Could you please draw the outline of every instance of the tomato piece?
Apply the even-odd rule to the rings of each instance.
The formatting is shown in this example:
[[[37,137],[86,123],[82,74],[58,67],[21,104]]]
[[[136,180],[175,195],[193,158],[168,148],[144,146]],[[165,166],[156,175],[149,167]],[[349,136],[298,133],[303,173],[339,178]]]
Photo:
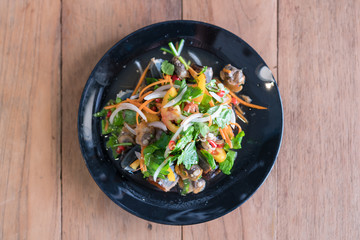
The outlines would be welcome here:
[[[118,146],[116,150],[117,153],[119,154],[125,150],[125,147],[123,146]]]

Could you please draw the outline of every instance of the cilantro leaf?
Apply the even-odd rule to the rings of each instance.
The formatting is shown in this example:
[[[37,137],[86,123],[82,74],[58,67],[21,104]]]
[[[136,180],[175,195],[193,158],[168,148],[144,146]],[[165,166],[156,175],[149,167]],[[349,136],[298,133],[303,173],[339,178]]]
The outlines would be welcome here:
[[[232,114],[232,110],[231,110],[227,108],[223,108],[218,116],[212,119],[213,123],[217,125],[221,128],[223,128],[230,123]],[[219,108],[219,107],[223,107],[221,106],[216,106],[209,108],[207,112],[208,113],[211,115],[216,112]]]
[[[177,165],[178,163],[178,165],[182,163],[184,164],[186,169],[190,169],[192,165],[197,164],[198,162],[198,156],[196,150],[195,141],[191,142],[185,147],[185,148],[182,153],[178,158]]]
[[[207,124],[200,122],[195,122],[193,126],[194,126],[197,131],[204,137],[208,134],[210,130],[208,124]]]
[[[184,149],[187,144],[192,140],[193,140],[193,137],[194,127],[192,126],[185,131],[187,132],[183,132],[183,136],[178,140],[174,149],[172,152],[175,152]]]
[[[224,173],[224,174],[229,175],[231,174],[230,170],[232,169],[237,153],[233,151],[228,151],[226,157],[224,161],[219,163],[220,170]]]
[[[182,103],[187,101],[191,101],[191,100],[196,98],[202,95],[203,94],[202,90],[198,87],[188,87],[182,98],[176,105],[178,105]],[[181,89],[178,91],[181,92]]]
[[[168,75],[173,75],[175,67],[174,66],[174,65],[170,63],[166,60],[162,62],[161,69],[162,72]]]
[[[216,119],[212,121],[217,124],[220,128],[225,128],[225,126],[229,124],[231,120],[232,111],[230,109],[226,108],[222,110],[219,116],[215,118]]]

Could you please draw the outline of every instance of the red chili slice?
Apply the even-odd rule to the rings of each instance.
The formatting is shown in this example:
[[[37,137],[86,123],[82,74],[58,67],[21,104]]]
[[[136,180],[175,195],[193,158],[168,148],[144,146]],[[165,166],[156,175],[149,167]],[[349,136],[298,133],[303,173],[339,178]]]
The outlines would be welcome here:
[[[171,140],[173,141],[170,141],[168,146],[170,150],[174,150],[176,143],[175,145],[175,141]]]
[[[235,105],[237,105],[238,104],[237,99],[233,97],[231,100],[231,103]]]
[[[212,140],[208,140],[208,141],[212,148],[216,148],[217,146],[217,144]]]
[[[218,92],[217,95],[221,97],[223,97],[225,95],[225,91],[222,90]]]

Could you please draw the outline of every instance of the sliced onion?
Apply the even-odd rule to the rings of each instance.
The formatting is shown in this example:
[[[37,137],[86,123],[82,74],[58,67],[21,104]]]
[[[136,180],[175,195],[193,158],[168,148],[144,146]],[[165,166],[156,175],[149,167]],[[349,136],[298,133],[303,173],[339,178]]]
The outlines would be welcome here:
[[[185,88],[172,100],[167,103],[164,107],[165,108],[167,108],[174,105],[179,102],[185,93],[187,89],[187,86],[185,86]]]
[[[231,120],[229,120],[233,123],[237,122],[236,121],[236,117],[233,109],[231,109],[232,114],[231,115]],[[235,129],[235,125],[231,125],[233,129],[234,127]]]
[[[130,103],[122,103],[111,115],[109,119],[110,123],[112,124],[116,115],[119,111],[127,109],[132,110],[136,112],[147,122],[147,118],[146,117],[139,108],[134,105]]]
[[[194,120],[194,119],[199,118],[203,116],[203,114],[199,113],[195,114],[193,114],[188,117],[182,121],[181,125],[185,126],[186,125]]]
[[[161,91],[159,92],[154,92],[146,96],[144,99],[147,100],[158,98],[162,98],[166,95],[166,91]]]
[[[169,83],[168,85],[165,85],[158,88],[154,91],[154,93],[157,92],[159,92],[167,90],[171,88],[172,87]],[[180,86],[178,85],[173,85],[174,88],[180,88]]]
[[[212,119],[216,118],[221,112],[223,110],[224,106],[222,105],[220,106],[219,106],[218,110],[217,110],[211,115]]]
[[[131,96],[130,99],[135,99],[139,97],[139,94],[138,94]]]
[[[181,114],[179,115],[181,116],[179,116],[181,120],[183,120],[187,118],[187,117]]]
[[[161,129],[164,131],[167,131],[167,127],[166,126],[163,122],[159,121],[154,121],[156,122],[152,122],[147,125],[149,126]]]
[[[136,151],[135,150],[135,154],[138,159],[142,158],[141,157],[141,153]]]
[[[159,174],[162,168],[166,165],[168,160],[166,158],[159,166],[156,170],[153,176],[154,181],[156,182],[157,177]]]
[[[133,135],[137,135],[136,134],[135,130],[130,127],[127,123],[124,123],[124,125]]]
[[[218,95],[216,93],[209,91],[210,95],[214,98],[219,102],[223,102],[222,98]]]
[[[202,64],[200,60],[193,52],[189,51],[188,52],[189,56],[192,58],[197,65],[201,66]]]
[[[207,117],[199,118],[193,120],[192,122],[206,122],[210,121],[210,117],[208,115]]]

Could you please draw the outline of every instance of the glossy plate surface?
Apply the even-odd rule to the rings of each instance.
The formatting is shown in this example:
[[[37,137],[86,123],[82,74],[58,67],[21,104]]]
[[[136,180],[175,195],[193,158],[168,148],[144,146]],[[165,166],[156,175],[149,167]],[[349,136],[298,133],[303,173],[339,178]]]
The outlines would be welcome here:
[[[242,204],[257,190],[267,177],[275,162],[280,146],[283,128],[283,114],[281,101],[278,89],[273,77],[261,57],[250,46],[237,36],[221,28],[201,22],[187,21],[171,21],[156,24],[143,28],[129,35],[120,41],[109,50],[98,63],[91,74],[84,88],[79,108],[78,123],[78,133],[82,153],[89,171],[97,184],[109,198],[124,209],[137,216],[152,221],[165,224],[180,225],[195,224],[211,220],[224,215]],[[105,148],[103,139],[100,134],[100,128],[99,119],[94,118],[93,114],[99,111],[109,99],[114,99],[119,90],[134,89],[140,75],[138,64],[144,68],[151,57],[161,57],[165,59],[170,59],[170,55],[164,55],[159,49],[170,41],[176,42],[182,38],[186,39],[182,56],[195,62],[194,55],[198,57],[202,64],[214,67],[215,77],[224,65],[230,63],[238,68],[242,68],[246,77],[246,83],[241,93],[250,96],[255,104],[266,106],[268,110],[257,110],[243,107],[250,124],[241,124],[246,134],[243,140],[242,148],[239,152],[230,176],[224,176],[211,183],[204,191],[196,195],[192,194],[184,196],[174,192],[164,193],[151,188],[140,179],[120,170]]]

